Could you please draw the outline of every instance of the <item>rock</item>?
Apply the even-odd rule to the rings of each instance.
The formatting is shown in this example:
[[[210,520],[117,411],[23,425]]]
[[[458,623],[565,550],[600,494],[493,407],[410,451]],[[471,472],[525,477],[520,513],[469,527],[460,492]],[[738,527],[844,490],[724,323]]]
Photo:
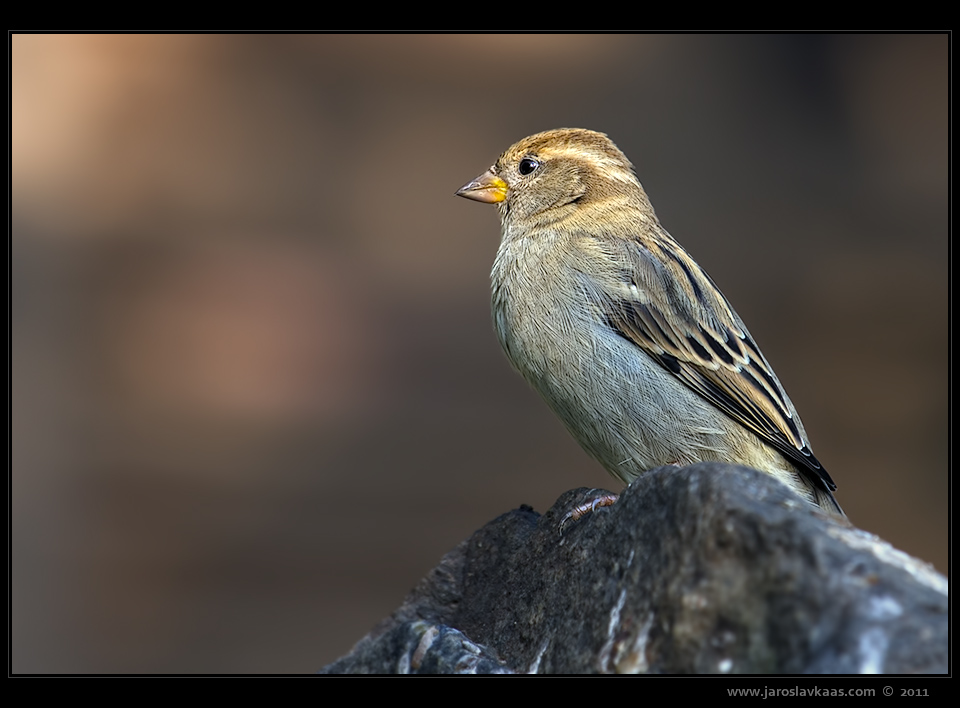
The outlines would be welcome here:
[[[561,522],[571,509],[594,498],[601,490],[567,491],[543,517],[525,505],[492,521],[445,556],[396,611],[359,642],[351,653],[323,669],[323,673],[825,673],[938,673],[948,671],[947,581],[929,566],[898,551],[876,537],[819,512],[770,476],[744,467],[703,462],[685,468],[667,467],[652,471],[629,485],[615,505],[599,508],[576,521]]]

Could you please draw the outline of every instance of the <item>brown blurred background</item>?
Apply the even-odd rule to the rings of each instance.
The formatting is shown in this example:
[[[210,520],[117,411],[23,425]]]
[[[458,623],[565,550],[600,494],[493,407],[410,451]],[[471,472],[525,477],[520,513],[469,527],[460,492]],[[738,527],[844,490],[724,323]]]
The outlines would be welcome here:
[[[452,196],[512,142],[539,130],[572,125],[606,131],[631,158],[663,224],[709,272],[745,319],[802,414],[816,453],[839,484],[838,498],[854,523],[946,572],[948,491],[947,366],[947,39],[946,35],[554,36],[12,36],[13,671],[21,672],[310,672],[348,651],[441,557],[483,523],[525,502],[544,512],[567,488],[619,486],[573,442],[550,411],[507,365],[490,326],[488,274],[500,235],[496,211]]]

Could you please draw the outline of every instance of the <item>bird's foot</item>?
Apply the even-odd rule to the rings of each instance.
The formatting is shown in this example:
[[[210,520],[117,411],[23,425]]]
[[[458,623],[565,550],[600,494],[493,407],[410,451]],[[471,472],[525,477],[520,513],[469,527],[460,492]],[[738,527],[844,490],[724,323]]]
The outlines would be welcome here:
[[[562,536],[564,526],[568,522],[576,522],[587,514],[595,512],[599,508],[613,505],[618,500],[619,495],[608,493],[602,493],[590,501],[580,504],[576,506],[564,515],[559,524],[559,531]]]

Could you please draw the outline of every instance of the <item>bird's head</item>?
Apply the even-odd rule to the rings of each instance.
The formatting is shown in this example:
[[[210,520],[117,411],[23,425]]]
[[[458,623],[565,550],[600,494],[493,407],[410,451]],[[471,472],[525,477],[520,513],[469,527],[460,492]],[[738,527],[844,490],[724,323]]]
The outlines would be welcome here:
[[[589,213],[594,208],[612,202],[628,205],[649,204],[627,158],[605,134],[583,129],[558,129],[537,134],[524,139],[507,149],[490,169],[457,191],[456,195],[486,203],[494,203],[499,206],[504,223],[543,225]]]

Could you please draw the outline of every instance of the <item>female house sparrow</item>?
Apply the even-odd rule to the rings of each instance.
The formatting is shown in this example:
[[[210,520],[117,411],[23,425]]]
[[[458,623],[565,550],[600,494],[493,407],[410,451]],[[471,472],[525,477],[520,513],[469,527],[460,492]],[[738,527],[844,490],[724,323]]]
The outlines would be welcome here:
[[[813,504],[839,517],[844,514],[831,493],[837,487],[811,452],[805,430],[789,398],[741,320],[707,274],[661,226],[629,160],[605,134],[581,129],[559,129],[530,136],[510,147],[490,169],[455,193],[476,201],[499,204],[503,236],[492,270],[492,306],[496,332],[510,361],[547,402],[586,451],[625,484],[656,466],[712,460],[743,464],[773,475]]]

